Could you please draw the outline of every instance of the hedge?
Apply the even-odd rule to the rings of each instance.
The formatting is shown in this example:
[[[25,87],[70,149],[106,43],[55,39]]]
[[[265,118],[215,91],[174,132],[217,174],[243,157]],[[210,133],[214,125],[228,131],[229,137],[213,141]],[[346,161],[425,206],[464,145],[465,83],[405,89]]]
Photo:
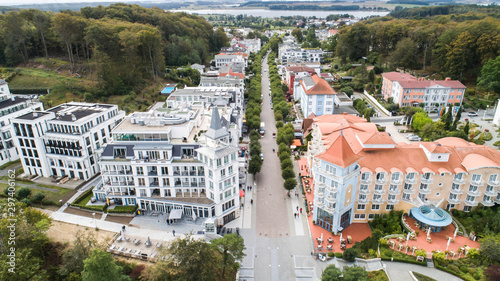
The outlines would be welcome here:
[[[138,206],[139,205],[135,205],[131,206],[117,206],[113,209],[109,209],[108,208],[107,213],[133,213],[137,210]]]
[[[87,197],[91,194],[92,194],[92,188],[90,189],[89,190],[85,192],[76,199],[72,204],[72,205],[75,204],[75,205],[80,203]],[[88,202],[87,200],[86,204]],[[90,197],[92,197],[91,195]],[[90,198],[89,199],[90,201]]]
[[[71,206],[77,207],[83,209],[94,211],[105,212],[108,206],[107,202],[105,205],[95,206],[80,205],[76,205],[72,204]]]
[[[409,263],[420,265],[423,266],[427,266],[427,263],[425,262],[421,262],[414,260],[403,259],[401,258],[394,257],[393,256],[392,261],[400,262]],[[391,257],[381,256],[381,259],[387,261],[391,261]]]
[[[93,195],[92,190],[92,188],[91,188],[76,199],[71,205],[71,206],[76,207],[83,209],[104,212],[107,208],[108,204],[96,206],[87,206],[87,204],[90,200]]]
[[[436,263],[435,262],[435,267],[440,270],[444,271],[462,279],[468,281],[475,281],[475,279],[468,276],[464,274],[460,271],[453,271]]]

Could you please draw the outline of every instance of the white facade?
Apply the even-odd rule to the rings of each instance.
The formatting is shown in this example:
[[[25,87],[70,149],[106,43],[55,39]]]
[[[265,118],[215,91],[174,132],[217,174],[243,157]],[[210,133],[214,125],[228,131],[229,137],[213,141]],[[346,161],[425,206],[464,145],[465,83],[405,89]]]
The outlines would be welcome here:
[[[174,209],[181,209],[184,216],[192,218],[214,218],[220,226],[239,216],[239,187],[237,147],[231,144],[229,132],[223,127],[217,107],[211,109],[210,121],[207,114],[198,110],[193,118],[178,124],[167,123],[162,127],[155,126],[150,123],[142,125],[131,123],[131,117],[127,117],[113,133],[115,142],[106,146],[99,163],[101,167],[103,184],[96,187],[93,192],[97,200],[111,200],[118,205],[138,205],[141,210],[169,213]],[[187,138],[177,134],[170,134],[172,127],[190,128]],[[206,134],[197,138],[199,130],[206,128],[210,124]],[[157,139],[141,138],[148,134],[159,134]],[[200,123],[195,127],[186,125],[193,122]]]
[[[232,54],[234,55],[221,54],[217,54],[219,55],[215,55],[215,68],[219,68],[223,66],[230,66],[234,63],[238,63],[242,64],[246,67],[248,66],[247,61],[243,56],[244,55],[238,55]]]
[[[14,140],[14,131],[12,123],[12,119],[21,115],[23,115],[35,110],[43,110],[43,103],[24,97],[11,95],[8,85],[4,80],[0,80],[0,166],[9,162],[19,159]]]
[[[53,176],[75,178],[83,180],[88,180],[100,171],[97,161],[102,150],[102,146],[111,140],[111,130],[125,115],[123,111],[119,111],[116,105],[82,103],[72,102],[57,106],[46,111],[37,111],[25,114],[13,119],[13,123],[15,134],[15,144],[18,148],[23,168],[25,173],[47,177]]]
[[[333,90],[330,88],[331,92],[320,92],[310,91],[316,84],[312,77],[308,76],[299,79],[295,78],[294,87],[294,97],[296,97],[296,100],[300,100],[300,105],[304,116],[309,116],[312,112],[317,116],[328,114],[333,114],[335,109],[335,94],[332,94]]]

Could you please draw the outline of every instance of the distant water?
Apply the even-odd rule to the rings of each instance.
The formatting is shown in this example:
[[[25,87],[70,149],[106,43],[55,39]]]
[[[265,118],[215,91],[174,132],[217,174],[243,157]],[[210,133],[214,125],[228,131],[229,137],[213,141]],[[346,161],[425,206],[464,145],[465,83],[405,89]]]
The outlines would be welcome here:
[[[384,16],[390,13],[386,11],[385,12],[367,11],[315,11],[293,10],[277,10],[255,9],[216,9],[218,10],[210,9],[198,9],[194,10],[188,9],[180,9],[176,10],[169,10],[172,12],[184,12],[194,14],[222,14],[235,15],[245,14],[248,16],[263,17],[272,18],[284,16],[303,16],[308,17],[315,16],[320,18],[324,18],[331,14],[348,14],[352,15],[357,18],[362,18],[370,16]]]

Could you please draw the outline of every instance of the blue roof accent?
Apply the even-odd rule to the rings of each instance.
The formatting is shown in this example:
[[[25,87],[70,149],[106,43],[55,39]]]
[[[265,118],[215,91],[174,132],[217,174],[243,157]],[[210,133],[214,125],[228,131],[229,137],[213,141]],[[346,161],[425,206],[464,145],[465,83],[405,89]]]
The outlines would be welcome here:
[[[175,88],[176,87],[166,87],[160,92],[163,94],[169,94],[173,92]]]
[[[410,209],[410,214],[417,220],[422,223],[426,224],[430,226],[440,227],[444,227],[449,225],[452,223],[452,219],[451,215],[442,209],[431,205],[426,205],[418,207],[414,207]]]

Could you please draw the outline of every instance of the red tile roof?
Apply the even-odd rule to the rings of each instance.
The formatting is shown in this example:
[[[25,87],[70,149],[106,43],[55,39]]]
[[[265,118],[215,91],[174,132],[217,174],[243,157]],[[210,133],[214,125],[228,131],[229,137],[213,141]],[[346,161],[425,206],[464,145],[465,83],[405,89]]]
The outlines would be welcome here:
[[[404,74],[397,72],[389,72],[387,73],[382,73],[382,76],[392,81],[398,81],[411,79],[409,80],[417,80],[417,78],[409,74]]]
[[[314,86],[307,90],[305,90],[306,94],[307,95],[335,95],[337,94],[335,90],[331,87],[327,81],[319,77],[318,75],[314,74],[312,77],[313,81],[314,80],[315,84]],[[305,89],[305,86],[303,81],[301,81],[303,88]]]
[[[342,133],[335,141],[325,152],[317,156],[317,158],[321,159],[338,166],[345,168],[354,163],[363,157],[356,155],[353,151],[345,138]]]

